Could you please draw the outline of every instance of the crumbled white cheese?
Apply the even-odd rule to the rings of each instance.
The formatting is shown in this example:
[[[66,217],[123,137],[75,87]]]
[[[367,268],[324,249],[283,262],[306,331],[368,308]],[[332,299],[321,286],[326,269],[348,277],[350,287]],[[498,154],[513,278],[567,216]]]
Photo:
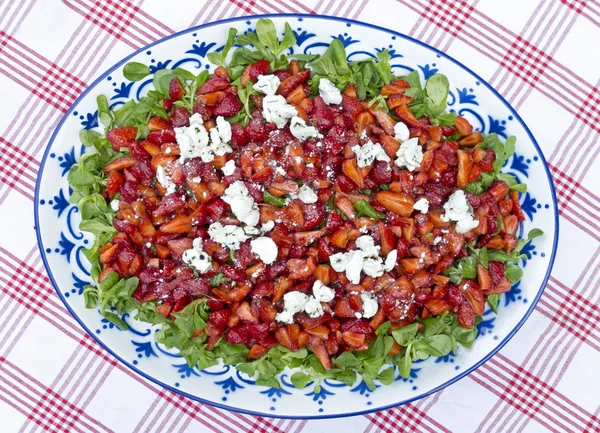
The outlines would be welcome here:
[[[318,131],[316,127],[307,125],[305,120],[299,116],[295,116],[291,118],[290,125],[290,131],[293,136],[302,141],[304,141],[310,138],[322,136]]]
[[[225,176],[229,176],[233,174],[234,172],[236,167],[235,162],[234,160],[229,160],[221,169],[223,173]]]
[[[193,247],[190,249],[184,251],[182,255],[182,260],[201,274],[209,271],[212,267],[212,261],[210,257],[204,252],[203,247],[203,242],[202,238],[196,238],[193,242]]]
[[[174,128],[176,136],[176,140],[180,149],[180,161],[183,163],[187,159],[199,157],[204,162],[209,162],[213,161],[215,155],[221,156],[233,151],[228,143],[231,139],[231,125],[221,116],[217,117],[216,121],[216,125],[209,133],[204,126],[202,116],[196,112],[190,118],[190,126],[186,127]]]
[[[423,151],[421,145],[419,145],[418,138],[412,138],[402,143],[396,155],[397,156],[396,165],[399,167],[406,167],[409,171],[413,171],[419,167],[423,159]]]
[[[440,236],[436,236],[438,237],[435,237],[433,241],[433,245],[436,245],[442,241],[444,239]]]
[[[192,182],[196,183],[200,183],[201,181],[201,177],[199,176],[194,177],[192,178]]]
[[[375,160],[389,162],[390,159],[381,145],[381,144],[369,141],[362,146],[356,145],[351,148],[356,155],[357,159],[357,165],[361,168],[370,166]]]
[[[310,186],[306,185],[302,185],[299,190],[298,197],[303,203],[310,204],[315,203],[319,200],[317,195]]]
[[[277,166],[275,170],[275,172],[283,176],[286,176],[287,174],[285,170],[281,167]]]
[[[395,248],[394,250],[390,251],[386,257],[384,264],[384,271],[386,272],[390,272],[396,265],[398,252]]]
[[[298,114],[296,109],[292,105],[288,104],[283,96],[279,95],[268,95],[263,98],[263,114],[266,121],[274,123],[281,130],[287,123],[289,119]]]
[[[278,252],[278,248],[274,241],[271,238],[262,236],[264,237],[259,237],[251,241],[251,251],[259,256],[260,259],[266,264],[272,264],[277,258]]]
[[[357,238],[356,243],[358,250],[355,250],[343,253],[337,253],[330,256],[330,263],[333,269],[337,272],[345,272],[347,278],[353,284],[358,284],[360,280],[361,271],[374,278],[381,276],[385,272],[391,271],[396,264],[397,254],[397,250],[392,250],[386,258],[385,263],[379,255],[380,250],[380,246],[375,245],[374,240],[371,236],[364,235]]]
[[[304,310],[304,308],[308,300],[308,296],[302,292],[296,291],[288,292],[283,296],[284,306],[284,310],[276,315],[276,320],[285,323],[289,324],[293,323],[293,318],[294,314]]]
[[[250,195],[246,185],[241,181],[236,181],[229,186],[225,191],[222,199],[231,206],[232,211],[238,220],[251,227],[257,226],[259,220],[260,214],[258,207],[254,200]]]
[[[349,257],[348,253],[339,252],[341,253],[337,253],[330,256],[330,263],[333,269],[337,272],[345,272],[350,257]]]
[[[321,78],[319,82],[319,93],[323,100],[327,105],[334,104],[340,104],[342,101],[342,95],[339,89],[329,80],[325,78]]]
[[[335,291],[329,287],[323,284],[320,280],[316,280],[313,285],[312,289],[314,298],[321,302],[329,302],[334,299],[335,295]]]
[[[280,79],[275,75],[259,75],[256,82],[253,86],[254,89],[266,95],[275,95],[276,92],[280,84]]]
[[[457,233],[465,233],[477,227],[480,221],[473,219],[473,212],[471,207],[468,203],[464,191],[459,189],[452,194],[448,199],[448,200],[443,206],[445,213],[441,218],[444,221],[455,221],[456,223],[455,229]]]
[[[260,232],[263,234],[264,234],[270,231],[274,228],[274,222],[272,221],[268,221],[264,223],[261,226]]]
[[[115,199],[113,199],[110,204],[112,210],[117,211],[119,210],[119,200]]]
[[[364,253],[359,250],[355,250],[348,253],[350,255],[345,272],[348,279],[352,284],[358,284],[360,281],[360,274],[363,269],[364,261]]]
[[[167,174],[163,166],[158,166],[156,172],[157,179],[161,186],[162,185],[166,190],[166,194],[171,194],[175,192],[176,186],[171,180],[169,176]]]
[[[382,259],[378,257],[376,258],[366,258],[364,259],[362,271],[367,275],[376,278],[382,276],[384,272]]]
[[[208,234],[213,241],[217,242],[230,249],[235,250],[239,249],[240,245],[249,238],[242,227],[231,225],[227,225],[223,226],[220,222],[215,222],[210,225],[208,229]]]
[[[394,127],[395,139],[401,142],[401,143],[408,140],[410,136],[409,130],[407,126],[407,125],[400,121]]]
[[[365,318],[370,318],[374,316],[377,312],[379,306],[377,300],[374,295],[367,291],[363,291],[360,296],[363,303],[363,311],[362,316]]]
[[[414,210],[418,210],[419,211],[423,214],[427,213],[429,209],[429,202],[427,198],[423,197],[422,197],[414,203],[414,207],[413,205]]]
[[[256,227],[252,227],[246,226],[244,228],[245,233],[249,235],[256,235],[260,234],[260,230]]]
[[[364,253],[365,257],[375,257],[379,256],[380,246],[376,246],[373,237],[366,235],[362,235],[356,239],[356,247],[360,249]]]
[[[310,296],[305,304],[304,311],[310,316],[308,317],[314,318],[322,316],[324,312],[323,308],[321,304],[318,300],[311,296],[311,298]]]

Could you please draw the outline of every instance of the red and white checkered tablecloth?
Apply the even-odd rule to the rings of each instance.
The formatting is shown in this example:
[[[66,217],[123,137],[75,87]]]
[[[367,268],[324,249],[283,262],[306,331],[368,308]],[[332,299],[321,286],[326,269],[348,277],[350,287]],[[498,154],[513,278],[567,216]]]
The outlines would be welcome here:
[[[399,432],[600,432],[600,143],[600,2],[593,0],[263,0],[1,0],[0,9],[0,432],[245,432]],[[519,112],[544,150],[557,188],[561,235],[554,271],[534,313],[512,341],[492,359],[463,380],[427,398],[390,410],[352,418],[308,421],[254,417],[221,410],[189,400],[146,381],[119,364],[76,324],[58,299],[44,271],[34,234],[32,203],[36,178],[45,145],[58,121],[82,90],[107,68],[140,47],[172,33],[202,23],[235,16],[278,12],[297,12],[335,15],[365,21],[400,31],[453,55],[497,88]]]

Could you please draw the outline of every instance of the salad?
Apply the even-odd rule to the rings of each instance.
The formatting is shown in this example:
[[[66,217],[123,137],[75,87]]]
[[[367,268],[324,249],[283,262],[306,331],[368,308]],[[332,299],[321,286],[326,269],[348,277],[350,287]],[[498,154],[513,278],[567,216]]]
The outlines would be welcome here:
[[[443,356],[474,343],[486,304],[496,313],[500,296],[522,277],[521,250],[542,231],[534,229],[522,240],[516,236],[524,216],[518,197],[527,187],[500,169],[515,150],[515,136],[502,142],[496,134],[482,135],[464,118],[446,110],[450,84],[443,74],[434,74],[423,83],[417,72],[395,77],[387,49],[368,59],[348,63],[343,44],[335,38],[323,54],[286,55],[296,38],[287,24],[281,41],[271,20],[259,19],[255,32],[240,34],[231,28],[225,46],[207,55],[216,68],[196,75],[182,68],[151,71],[148,66],[134,61],[124,66],[124,76],[131,81],[152,80],[153,88],[143,97],[111,109],[105,96],[98,96],[98,117],[105,131],[81,130],[80,139],[89,149],[70,170],[71,202],[78,205],[82,218],[80,228],[95,235],[95,243],[84,252],[90,263],[93,283],[84,289],[85,303],[121,329],[128,328],[121,315],[127,313],[144,322],[160,326],[155,340],[184,357],[191,368],[204,369],[222,362],[233,365],[263,385],[279,388],[278,374],[287,367],[296,369],[290,380],[299,389],[331,378],[351,385],[361,377],[370,389],[410,374],[412,361]]]

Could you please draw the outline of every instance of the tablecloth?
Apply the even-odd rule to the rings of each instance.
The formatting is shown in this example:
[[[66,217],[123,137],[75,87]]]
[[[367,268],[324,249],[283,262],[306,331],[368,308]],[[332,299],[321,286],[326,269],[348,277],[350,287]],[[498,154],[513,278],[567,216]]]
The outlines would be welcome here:
[[[89,432],[366,432],[600,432],[600,196],[600,92],[600,4],[596,1],[570,0],[351,0],[257,0],[3,0],[0,5],[0,430],[5,433],[46,431]],[[44,147],[60,118],[87,84],[118,60],[150,42],[189,27],[227,17],[277,12],[295,12],[337,15],[393,28],[449,53],[490,82],[517,109],[538,140],[548,160],[557,189],[561,234],[554,270],[543,295],[532,316],[512,341],[487,363],[456,384],[419,401],[390,410],[352,418],[308,421],[264,418],[238,414],[191,401],[148,382],[122,366],[79,327],[60,302],[45,273],[35,239],[32,208],[35,183]]]

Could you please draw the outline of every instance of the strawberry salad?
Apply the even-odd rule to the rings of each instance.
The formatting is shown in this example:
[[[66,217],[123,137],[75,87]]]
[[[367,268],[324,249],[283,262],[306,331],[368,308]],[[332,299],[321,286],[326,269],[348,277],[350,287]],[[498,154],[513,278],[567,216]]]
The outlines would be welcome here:
[[[96,308],[116,326],[126,330],[123,313],[158,326],[156,341],[179,352],[193,368],[203,369],[220,363],[231,364],[263,386],[280,387],[277,375],[286,368],[295,369],[290,381],[299,388],[331,379],[350,384],[362,378],[370,389],[393,382],[397,373],[408,378],[413,361],[446,354],[473,345],[486,304],[496,313],[500,296],[522,277],[523,246],[542,231],[532,230],[525,239],[518,239],[519,223],[525,219],[518,197],[527,187],[500,169],[515,150],[515,137],[502,142],[497,135],[478,132],[463,118],[445,109],[450,86],[446,77],[437,73],[423,82],[416,71],[404,76],[393,76],[386,49],[367,60],[348,62],[343,45],[335,38],[323,54],[283,55],[296,41],[288,24],[281,42],[271,20],[260,19],[254,32],[239,35],[233,28],[222,50],[207,54],[216,69],[195,75],[182,68],[157,70],[153,75],[147,65],[131,62],[124,67],[124,77],[135,82],[151,75],[154,88],[140,99],[112,109],[104,96],[97,97],[99,118],[106,132],[83,130],[79,138],[91,149],[70,169],[71,201],[81,209],[81,229],[94,234],[95,244],[84,252],[92,265],[92,283],[83,290],[87,308]]]

